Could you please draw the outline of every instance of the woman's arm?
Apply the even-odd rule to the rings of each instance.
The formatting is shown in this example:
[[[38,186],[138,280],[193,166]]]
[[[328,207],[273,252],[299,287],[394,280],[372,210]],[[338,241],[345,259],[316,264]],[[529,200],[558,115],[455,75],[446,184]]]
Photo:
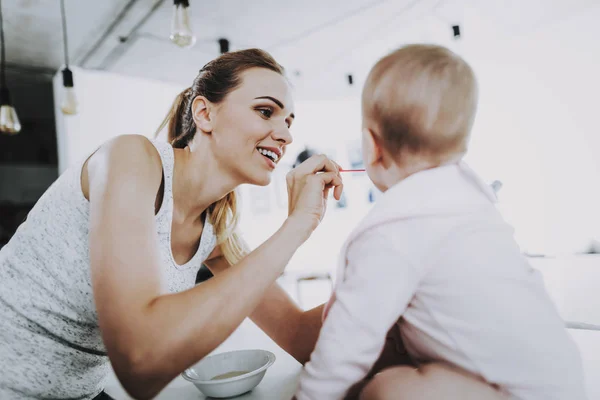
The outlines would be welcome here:
[[[302,364],[308,362],[316,344],[322,324],[323,305],[319,306],[307,311],[302,311],[289,297],[276,282],[269,289],[258,306],[249,317],[282,348]]]
[[[323,305],[307,311],[303,311],[298,306],[278,284],[274,283],[266,292],[250,317],[260,328],[286,352],[291,355],[299,362],[303,364],[308,361],[316,343],[322,324]],[[221,275],[230,265],[217,249],[210,259],[204,262],[215,276]]]
[[[126,390],[135,398],[151,398],[183,370],[205,356],[222,342],[257,306],[266,292],[281,273],[295,251],[316,226],[317,209],[306,201],[310,196],[304,192],[321,190],[336,179],[330,174],[312,175],[300,197],[303,207],[310,206],[306,218],[301,211],[292,215],[274,235],[239,263],[204,284],[179,294],[168,294],[161,276],[154,221],[155,199],[161,182],[162,170],[159,156],[151,143],[142,136],[124,136],[113,140],[93,155],[88,164],[90,211],[90,248],[92,283],[102,337],[115,372]]]

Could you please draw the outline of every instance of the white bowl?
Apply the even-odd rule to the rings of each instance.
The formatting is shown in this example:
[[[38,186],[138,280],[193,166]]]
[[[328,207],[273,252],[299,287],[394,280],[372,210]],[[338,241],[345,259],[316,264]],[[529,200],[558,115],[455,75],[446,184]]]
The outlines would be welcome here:
[[[213,355],[205,358],[193,366],[187,369],[181,374],[183,378],[193,383],[205,395],[216,398],[223,398],[237,396],[250,391],[260,383],[269,367],[275,362],[275,355],[269,351],[261,350],[239,350]],[[236,376],[219,379],[214,378],[235,372]]]

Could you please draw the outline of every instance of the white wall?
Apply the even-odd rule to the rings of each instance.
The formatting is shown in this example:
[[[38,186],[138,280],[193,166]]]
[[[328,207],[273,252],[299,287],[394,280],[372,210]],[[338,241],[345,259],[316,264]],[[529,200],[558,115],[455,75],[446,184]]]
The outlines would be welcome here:
[[[600,139],[597,121],[597,95],[600,91],[600,48],[597,44],[600,31],[597,21],[600,16],[600,5],[530,35],[511,41],[490,42],[487,51],[469,52],[465,55],[474,66],[480,80],[481,92],[480,110],[476,122],[469,161],[488,179],[501,179],[505,185],[500,194],[505,215],[517,228],[517,235],[526,250],[552,254],[582,251],[591,238],[600,236],[600,154]]]
[[[140,134],[151,137],[159,126],[176,96],[183,88],[178,85],[167,83],[72,67],[76,94],[79,102],[79,111],[77,115],[67,116],[60,111],[62,80],[60,72],[54,77],[54,82],[59,160],[59,172],[61,173],[70,165],[93,151],[102,143],[115,136],[125,134]]]

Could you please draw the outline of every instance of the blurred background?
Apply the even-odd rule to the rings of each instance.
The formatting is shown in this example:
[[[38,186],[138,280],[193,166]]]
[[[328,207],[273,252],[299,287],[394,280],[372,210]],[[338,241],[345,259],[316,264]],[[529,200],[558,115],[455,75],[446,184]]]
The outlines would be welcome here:
[[[291,131],[295,138],[269,187],[242,187],[242,229],[250,245],[257,246],[279,227],[287,212],[285,176],[303,150],[326,153],[344,167],[360,168],[360,91],[370,67],[386,53],[406,43],[437,43],[457,51],[473,66],[480,83],[480,102],[467,161],[489,183],[498,181],[499,209],[514,228],[518,243],[534,265],[545,272],[547,283],[565,318],[600,324],[600,255],[600,130],[598,120],[600,84],[600,2],[596,0],[377,0],[255,0],[157,0],[1,0],[3,37],[1,131],[0,136],[0,247],[8,241],[35,202],[60,173],[114,135],[141,134],[152,137],[178,92],[189,86],[201,67],[223,52],[258,46],[268,51],[284,66],[294,89],[297,119]],[[352,227],[361,219],[380,195],[363,173],[347,174],[344,201],[331,203],[327,217],[311,239],[298,252],[286,271],[290,293],[308,307],[328,298],[340,246]],[[595,336],[596,352],[588,352],[587,362],[600,362],[600,340]],[[592,371],[600,379],[600,367]]]

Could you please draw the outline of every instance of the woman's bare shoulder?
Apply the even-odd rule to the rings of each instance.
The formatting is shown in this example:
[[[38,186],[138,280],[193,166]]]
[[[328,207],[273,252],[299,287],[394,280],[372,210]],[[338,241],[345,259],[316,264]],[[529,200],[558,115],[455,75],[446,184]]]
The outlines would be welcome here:
[[[92,185],[100,183],[105,184],[116,181],[130,182],[134,181],[140,184],[147,184],[158,187],[162,178],[162,162],[158,151],[148,138],[142,135],[120,135],[106,142],[84,163],[82,171],[82,189],[85,195],[89,200],[89,192]]]

